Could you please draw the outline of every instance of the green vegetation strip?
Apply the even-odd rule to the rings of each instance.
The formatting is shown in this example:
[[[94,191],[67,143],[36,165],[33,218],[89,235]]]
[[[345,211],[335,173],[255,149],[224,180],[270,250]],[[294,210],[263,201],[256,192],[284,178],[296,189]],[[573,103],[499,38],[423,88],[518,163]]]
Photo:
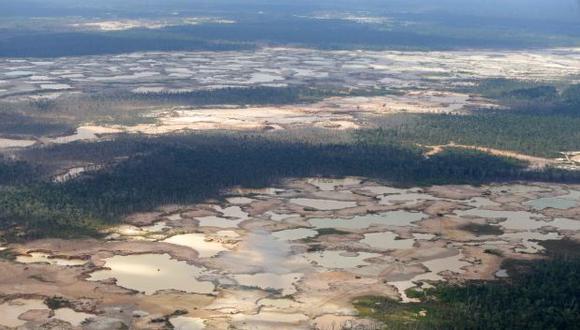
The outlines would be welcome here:
[[[328,176],[362,176],[406,186],[460,183],[479,183],[510,180],[532,180],[580,182],[580,174],[558,170],[528,171],[525,164],[514,160],[495,157],[473,151],[447,151],[427,159],[419,147],[396,144],[372,144],[349,142],[334,143],[290,142],[269,138],[264,135],[217,135],[194,134],[156,137],[122,136],[115,140],[96,143],[76,143],[32,150],[25,152],[40,163],[53,159],[84,159],[93,155],[101,155],[102,159],[120,156],[126,152],[129,158],[110,168],[96,172],[87,177],[59,184],[45,181],[41,172],[26,163],[1,165],[0,181],[0,229],[8,240],[49,236],[70,237],[96,234],[101,227],[118,222],[126,214],[154,209],[164,204],[193,203],[219,196],[219,192],[232,186],[265,187],[275,184],[281,179],[293,177]],[[31,178],[21,182],[10,179],[11,172]]]
[[[445,145],[451,143],[492,148],[523,153],[527,155],[546,157],[561,157],[560,151],[580,151],[580,116],[549,116],[513,113],[508,111],[470,115],[451,115],[429,114],[416,115],[402,114],[389,118],[382,124],[383,128],[366,130],[358,132],[358,140],[370,143],[415,143],[423,145]]]
[[[423,291],[409,290],[408,294],[422,302],[405,304],[383,297],[361,297],[354,302],[357,309],[362,316],[376,319],[385,323],[385,329],[576,329],[580,323],[580,259],[558,257],[552,260],[530,261],[511,261],[514,277],[509,280],[483,282],[474,280],[461,285],[449,284],[441,284]]]

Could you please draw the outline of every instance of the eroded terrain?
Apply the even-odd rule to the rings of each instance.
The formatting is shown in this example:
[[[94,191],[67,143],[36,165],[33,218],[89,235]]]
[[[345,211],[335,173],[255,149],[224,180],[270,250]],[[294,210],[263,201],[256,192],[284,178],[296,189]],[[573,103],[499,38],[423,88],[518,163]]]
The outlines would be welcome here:
[[[44,59],[0,59],[0,99],[7,104],[26,104],[58,101],[57,106],[70,109],[58,115],[58,120],[72,124],[68,134],[4,134],[0,139],[0,151],[31,147],[103,139],[126,133],[154,135],[192,131],[277,131],[306,129],[345,130],[377,128],[377,122],[397,113],[444,114],[471,114],[476,110],[499,110],[505,107],[476,93],[470,93],[469,88],[486,79],[508,79],[555,84],[573,84],[580,80],[580,54],[578,48],[513,51],[332,51],[292,48],[264,48],[256,51],[206,52],[151,52],[116,55]],[[280,105],[213,104],[204,106],[168,105],[157,103],[138,102],[140,96],[153,97],[184,95],[193,92],[248,88],[324,88],[363,91],[369,95],[346,95],[321,97],[318,101]],[[557,167],[577,170],[579,161],[575,150],[553,150],[564,154],[560,159],[531,157],[507,151],[454,144],[454,148],[460,147],[528,161],[532,168]],[[98,109],[110,107],[93,100],[88,113],[75,114],[75,98],[101,93],[110,99],[119,92],[123,95],[134,95],[138,99],[117,105],[116,112],[128,111],[129,122],[111,118],[105,113],[99,116]],[[434,146],[434,150],[426,155],[435,154],[448,146]]]
[[[505,108],[494,100],[469,92],[469,88],[486,79],[508,79],[556,84],[572,84],[578,82],[580,74],[580,52],[576,48],[514,51],[332,51],[292,48],[265,48],[255,51],[205,52],[152,52],[115,55],[44,59],[0,58],[0,98],[4,104],[24,105],[39,102],[48,106],[57,99],[70,109],[58,115],[58,121],[68,122],[71,127],[68,134],[4,134],[0,139],[0,151],[31,147],[102,139],[125,133],[154,135],[179,132],[215,130],[258,131],[279,131],[297,129],[349,130],[378,127],[377,121],[396,113],[469,114],[476,110],[496,110]],[[213,104],[202,106],[172,106],[157,103],[137,102],[139,96],[153,97],[183,95],[192,92],[247,88],[324,88],[363,91],[369,95],[348,95],[321,97],[319,101],[278,105]],[[75,97],[84,97],[98,93],[110,98],[119,93],[138,97],[131,106],[123,102],[115,112],[128,112],[129,122],[111,118],[105,113],[99,117],[99,111],[110,106],[94,100],[87,113],[75,113]],[[576,169],[579,161],[574,150],[569,150],[559,159],[542,159],[516,155],[507,151],[464,146],[493,154],[531,161],[531,168],[542,168],[546,165]],[[439,146],[433,154],[445,147]]]
[[[104,238],[68,240],[46,239],[4,246],[3,250],[15,254],[15,260],[0,260],[0,313],[2,326],[36,328],[43,324],[61,328],[111,329],[123,326],[154,329],[163,328],[168,322],[178,329],[273,329],[333,329],[358,325],[371,328],[377,324],[358,318],[351,302],[361,295],[387,296],[407,302],[412,301],[404,291],[410,288],[424,288],[439,281],[459,281],[467,279],[495,280],[511,276],[502,266],[502,260],[542,258],[542,242],[567,239],[580,240],[580,187],[554,184],[495,184],[484,186],[436,186],[421,188],[397,188],[360,178],[330,179],[290,179],[275,187],[264,189],[237,188],[223,193],[223,199],[192,205],[167,205],[154,212],[134,214],[126,218],[125,223],[104,232]],[[67,304],[50,310],[44,300],[55,296],[63,297]]]
[[[541,80],[546,81],[565,80],[578,81],[580,53],[578,49],[558,49],[531,51],[451,51],[411,52],[389,51],[326,51],[291,48],[266,48],[258,51],[224,52],[152,52],[105,56],[90,56],[44,60],[26,59],[0,59],[0,98],[48,94],[55,98],[61,94],[107,90],[129,90],[135,93],[175,93],[194,90],[252,86],[282,86],[312,83],[325,84],[347,88],[381,87],[394,88],[417,88],[446,89],[451,85],[467,85],[474,79],[497,78]]]

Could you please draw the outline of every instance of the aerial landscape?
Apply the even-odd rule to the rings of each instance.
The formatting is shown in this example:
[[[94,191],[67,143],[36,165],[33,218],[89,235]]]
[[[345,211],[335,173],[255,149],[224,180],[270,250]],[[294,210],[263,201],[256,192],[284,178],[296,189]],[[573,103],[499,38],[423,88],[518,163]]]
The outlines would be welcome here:
[[[578,329],[580,322],[580,2],[572,0],[317,0],[163,0],[3,0],[0,4],[0,329],[472,329]]]

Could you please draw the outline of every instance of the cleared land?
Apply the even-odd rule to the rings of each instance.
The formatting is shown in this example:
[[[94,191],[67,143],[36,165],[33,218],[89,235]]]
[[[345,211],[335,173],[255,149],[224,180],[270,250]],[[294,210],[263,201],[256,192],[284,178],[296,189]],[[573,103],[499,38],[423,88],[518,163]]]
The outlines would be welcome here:
[[[63,328],[69,328],[74,320],[60,315],[61,307],[53,315],[41,299],[63,296],[75,319],[87,320],[87,327],[121,322],[134,327],[159,328],[158,318],[177,322],[183,310],[188,321],[198,320],[200,328],[222,328],[229,325],[241,328],[306,328],[329,329],[330,325],[357,324],[372,327],[372,321],[359,318],[350,302],[360,296],[385,296],[412,302],[405,290],[419,286],[426,287],[439,281],[477,279],[494,280],[513,276],[500,267],[505,259],[539,259],[545,249],[540,242],[568,239],[577,240],[580,233],[580,187],[548,184],[512,184],[480,186],[433,186],[429,188],[394,188],[360,178],[331,179],[314,178],[287,181],[282,185],[266,189],[236,188],[224,193],[225,198],[192,205],[166,205],[152,212],[128,216],[125,224],[105,230],[105,241],[91,239],[65,240],[47,239],[3,246],[16,259],[0,261],[3,277],[0,292],[4,299],[0,311],[12,311],[17,305],[19,315],[10,325],[39,326],[48,322],[61,322]]]

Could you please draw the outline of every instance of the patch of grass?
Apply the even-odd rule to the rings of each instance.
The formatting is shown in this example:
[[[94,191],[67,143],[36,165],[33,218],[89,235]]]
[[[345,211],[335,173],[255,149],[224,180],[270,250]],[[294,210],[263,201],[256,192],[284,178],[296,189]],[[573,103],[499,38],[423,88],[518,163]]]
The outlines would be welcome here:
[[[505,256],[504,255],[502,251],[497,249],[485,249],[484,252],[485,253],[501,257]]]
[[[312,252],[323,251],[325,249],[323,245],[319,244],[312,244],[308,246],[307,252]]]
[[[460,229],[472,233],[477,236],[490,235],[502,235],[504,232],[500,227],[488,224],[469,223],[464,225],[460,226]]]
[[[322,229],[317,229],[317,231],[319,234],[319,236],[328,235],[346,235],[350,234],[350,232],[344,231],[338,229],[332,228],[320,228]]]
[[[176,309],[173,313],[169,314],[169,318],[170,317],[180,316],[188,314],[188,311],[187,310],[179,309],[177,311]]]
[[[387,324],[389,329],[393,328],[397,329],[417,322],[421,317],[422,312],[426,310],[429,314],[430,308],[424,305],[412,304],[403,304],[396,300],[387,297],[375,296],[364,296],[356,299],[353,303],[359,314],[362,317],[372,318]]]
[[[427,292],[423,289],[418,287],[416,288],[410,288],[406,290],[405,291],[406,296],[413,299],[423,299],[427,296]]]
[[[17,255],[15,252],[9,249],[1,251],[0,252],[0,260],[4,260],[13,261],[16,259]]]
[[[172,329],[174,328],[170,321],[171,318],[188,314],[187,310],[178,309],[171,313],[157,318],[152,319],[150,322],[154,324],[164,324],[164,329]]]
[[[49,297],[44,300],[44,302],[50,309],[55,310],[62,308],[70,308],[72,307],[72,303],[67,299],[59,296],[52,296],[54,297]]]

